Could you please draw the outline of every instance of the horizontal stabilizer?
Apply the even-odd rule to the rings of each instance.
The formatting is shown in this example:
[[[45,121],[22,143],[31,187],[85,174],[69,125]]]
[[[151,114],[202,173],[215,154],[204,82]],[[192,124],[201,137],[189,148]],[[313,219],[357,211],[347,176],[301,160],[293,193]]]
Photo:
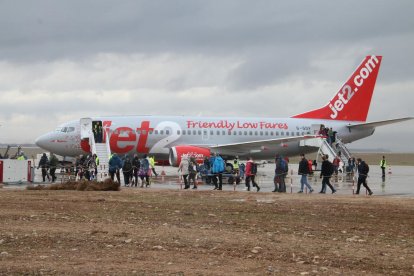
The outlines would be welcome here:
[[[354,129],[373,128],[380,126],[392,124],[410,120],[414,119],[414,117],[406,117],[404,118],[391,119],[389,120],[380,121],[365,123],[356,124],[348,125],[349,128]]]

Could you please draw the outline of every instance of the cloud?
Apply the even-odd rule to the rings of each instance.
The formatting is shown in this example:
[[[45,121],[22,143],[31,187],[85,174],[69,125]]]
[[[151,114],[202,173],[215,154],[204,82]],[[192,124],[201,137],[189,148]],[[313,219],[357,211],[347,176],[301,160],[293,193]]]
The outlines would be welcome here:
[[[365,55],[375,54],[384,56],[369,116],[370,121],[412,115],[414,60],[413,2],[408,0],[395,3],[384,0],[334,2],[326,0],[308,2],[300,1],[279,2],[275,1],[188,1],[184,0],[160,1],[61,1],[43,0],[34,2],[2,0],[0,39],[0,142],[32,142],[39,135],[65,121],[87,116],[117,114],[148,114],[286,117],[319,107],[327,102],[349,76]],[[396,148],[397,146],[375,134],[366,144],[382,143],[385,147]],[[392,131],[410,131],[405,128],[391,127]],[[408,144],[405,134],[401,141]]]

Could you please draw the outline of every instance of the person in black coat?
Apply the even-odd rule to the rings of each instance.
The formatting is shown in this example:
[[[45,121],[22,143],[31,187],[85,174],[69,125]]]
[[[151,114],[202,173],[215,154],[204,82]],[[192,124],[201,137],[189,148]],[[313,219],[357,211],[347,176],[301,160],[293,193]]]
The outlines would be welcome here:
[[[38,165],[38,169],[41,168],[43,182],[45,182],[45,179],[47,175],[48,180],[50,180],[49,176],[47,172],[47,171],[49,167],[49,161],[47,156],[44,152],[40,160]]]
[[[331,188],[332,194],[337,192],[336,191],[330,182],[330,179],[334,171],[333,164],[328,160],[328,156],[326,155],[325,154],[322,158],[323,162],[322,162],[320,178],[322,178],[322,187],[320,193],[325,193],[326,191],[326,186],[329,186],[330,190]]]
[[[360,190],[361,184],[366,188],[369,194],[370,195],[374,194],[368,186],[366,180],[368,176],[369,170],[369,166],[360,158],[357,159],[358,171],[358,178],[357,189],[356,194],[359,194]]]

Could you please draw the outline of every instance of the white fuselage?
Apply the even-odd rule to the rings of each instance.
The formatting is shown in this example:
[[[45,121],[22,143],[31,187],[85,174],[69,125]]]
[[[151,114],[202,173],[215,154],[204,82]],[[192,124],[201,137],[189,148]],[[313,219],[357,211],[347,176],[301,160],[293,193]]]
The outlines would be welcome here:
[[[112,117],[93,117],[92,121],[101,121],[104,133],[109,139],[111,151],[120,154],[142,154],[149,153],[155,155],[158,160],[167,160],[169,149],[174,146],[187,145],[209,148],[214,146],[282,138],[315,134],[321,124],[332,128],[344,143],[348,143],[372,135],[374,128],[367,128],[359,130],[347,128],[349,122],[343,121],[308,119],[286,118],[262,118],[212,117],[159,116],[158,116],[116,116]],[[63,156],[75,156],[88,152],[87,148],[81,146],[80,125],[79,121],[72,121],[62,125],[57,129],[38,138],[35,143],[45,149]],[[298,141],[283,143],[276,143],[262,147],[258,146],[257,150],[242,152],[237,155],[250,155],[257,159],[273,159],[276,153],[286,156],[291,156],[318,150],[311,147],[301,147]],[[234,152],[223,152],[222,155],[234,155]]]

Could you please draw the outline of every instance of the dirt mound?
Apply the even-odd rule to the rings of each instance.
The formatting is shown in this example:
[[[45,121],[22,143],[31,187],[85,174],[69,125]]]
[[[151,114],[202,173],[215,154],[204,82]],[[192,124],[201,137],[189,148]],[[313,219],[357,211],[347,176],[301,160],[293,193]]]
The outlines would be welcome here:
[[[110,179],[106,179],[106,180],[102,182],[88,181],[84,180],[78,181],[71,181],[49,185],[47,186],[43,185],[33,186],[28,186],[27,189],[30,190],[66,190],[89,191],[120,191],[120,184]]]

